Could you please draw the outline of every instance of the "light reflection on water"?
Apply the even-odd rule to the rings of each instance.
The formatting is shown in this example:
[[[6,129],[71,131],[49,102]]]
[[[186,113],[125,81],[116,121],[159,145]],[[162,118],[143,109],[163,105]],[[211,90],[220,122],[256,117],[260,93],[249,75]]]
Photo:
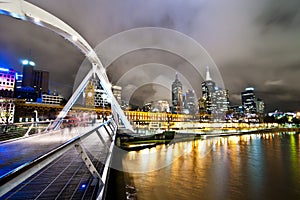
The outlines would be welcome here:
[[[245,199],[300,199],[300,157],[300,137],[298,133],[271,133],[269,134],[258,134],[237,136],[223,137],[211,139],[176,143],[171,145],[160,145],[155,148],[147,149],[135,152],[129,152],[123,161],[123,165],[130,165],[128,160],[138,173],[130,173],[129,175],[137,189],[138,199],[210,199],[232,199],[236,200]]]

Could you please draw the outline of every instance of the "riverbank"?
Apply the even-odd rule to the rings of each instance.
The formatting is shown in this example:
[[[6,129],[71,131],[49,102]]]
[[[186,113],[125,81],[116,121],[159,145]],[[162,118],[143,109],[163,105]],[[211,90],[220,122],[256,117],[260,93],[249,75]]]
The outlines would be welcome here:
[[[161,144],[168,144],[173,143],[193,140],[198,139],[205,139],[213,137],[218,137],[233,136],[233,135],[237,136],[247,134],[260,134],[264,133],[285,132],[300,132],[300,128],[288,128],[284,127],[280,128],[276,127],[277,128],[270,128],[253,130],[253,129],[249,130],[243,129],[232,131],[226,131],[217,129],[212,132],[185,133],[181,131],[164,131],[163,133],[147,136],[130,135],[126,133],[124,134],[118,134],[119,144],[118,146],[123,149],[129,151],[136,151],[148,148],[151,148]]]

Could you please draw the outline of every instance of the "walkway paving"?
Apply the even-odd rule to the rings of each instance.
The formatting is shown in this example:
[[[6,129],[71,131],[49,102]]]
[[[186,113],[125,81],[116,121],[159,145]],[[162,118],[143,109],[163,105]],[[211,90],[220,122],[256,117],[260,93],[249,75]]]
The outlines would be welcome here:
[[[62,156],[58,158],[53,162],[12,190],[0,199],[8,199],[94,199],[99,188],[91,185],[92,181],[91,175],[81,158],[81,157],[73,147]],[[81,128],[76,128],[69,130],[60,131],[28,138],[0,145],[0,174],[2,175],[15,168],[31,160],[40,156],[70,139],[93,128],[91,127],[85,129]],[[88,154],[93,163],[100,172],[107,155],[107,149],[101,142],[97,134],[93,134],[80,142]],[[109,138],[104,134],[103,134],[108,145],[109,143]]]

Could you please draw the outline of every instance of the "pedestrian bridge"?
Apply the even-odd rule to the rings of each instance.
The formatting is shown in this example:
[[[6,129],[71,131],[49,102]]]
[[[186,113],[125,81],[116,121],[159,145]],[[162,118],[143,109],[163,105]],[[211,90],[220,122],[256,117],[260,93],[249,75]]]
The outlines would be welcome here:
[[[34,5],[23,0],[0,0],[0,14],[1,14],[32,23],[52,31],[64,38],[80,50],[85,56],[90,64],[90,69],[72,95],[56,119],[47,129],[47,131],[31,136],[28,134],[24,137],[17,140],[6,142],[0,144],[0,196],[5,199],[104,199],[105,193],[116,133],[119,123],[127,129],[133,131],[132,127],[114,96],[104,67],[93,49],[84,38],[71,27],[61,20],[44,10]],[[78,127],[59,129],[61,123],[80,96],[90,81],[95,78],[99,79],[102,87],[111,100],[112,114],[113,118],[104,123],[97,124],[93,124],[88,127]]]
[[[104,123],[98,123],[85,127],[75,127],[49,131],[31,135],[10,141],[0,143],[0,193],[1,199],[105,199],[105,193],[107,186],[109,171],[117,128],[117,124],[111,119]]]

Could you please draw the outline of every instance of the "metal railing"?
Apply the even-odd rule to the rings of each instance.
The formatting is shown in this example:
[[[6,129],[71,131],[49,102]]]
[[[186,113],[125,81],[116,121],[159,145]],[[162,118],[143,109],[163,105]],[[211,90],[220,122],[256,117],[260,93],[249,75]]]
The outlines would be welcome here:
[[[117,129],[117,124],[111,119],[93,129],[87,132],[75,137],[54,149],[43,155],[31,161],[25,163],[19,167],[5,174],[0,177],[0,196],[5,194],[17,186],[37,172],[43,168],[48,165],[56,159],[61,156],[74,146],[77,151],[81,156],[83,160],[88,168],[94,179],[94,180],[98,182],[100,191],[98,191],[97,199],[102,199],[104,195],[105,187],[107,183],[109,173],[109,169],[112,157],[112,152],[114,147],[114,143]],[[107,147],[109,150],[104,166],[104,169],[101,176],[89,158],[89,157],[82,146],[81,147],[80,141],[86,138],[92,134],[96,132],[103,145],[107,145],[102,137],[100,129],[102,127],[104,127],[105,131],[109,136],[111,143],[109,147]]]

